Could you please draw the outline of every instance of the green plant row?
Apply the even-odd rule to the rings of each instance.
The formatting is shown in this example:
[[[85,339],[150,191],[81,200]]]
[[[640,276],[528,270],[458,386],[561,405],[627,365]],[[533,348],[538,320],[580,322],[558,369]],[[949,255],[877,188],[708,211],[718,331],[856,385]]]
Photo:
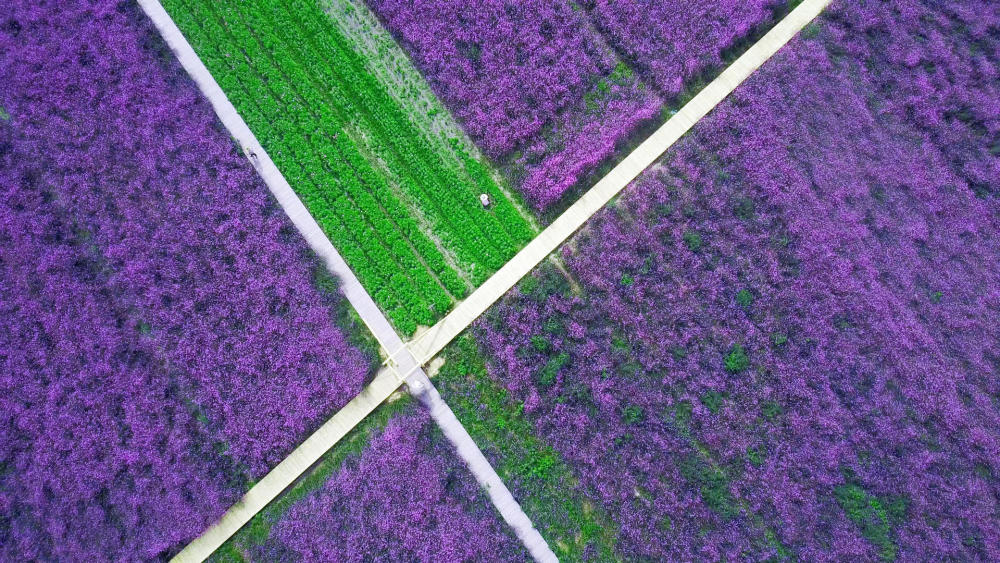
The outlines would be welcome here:
[[[327,164],[337,165],[346,162],[349,166],[341,166],[333,170],[336,178],[353,174],[360,178],[360,185],[349,183],[347,188],[359,188],[347,194],[349,198],[360,204],[367,217],[378,228],[377,232],[385,238],[387,223],[372,218],[382,213],[388,215],[397,229],[402,231],[450,293],[458,297],[464,296],[467,289],[460,279],[446,264],[434,245],[420,231],[416,223],[389,188],[384,178],[363,158],[359,149],[348,135],[335,127],[335,122],[329,112],[323,112],[322,102],[316,89],[288,88],[288,84],[294,84],[304,76],[293,63],[279,64],[268,48],[268,42],[264,41],[256,45],[266,50],[254,52],[258,57],[247,57],[253,62],[252,67],[263,66],[270,69],[273,74],[267,82],[281,88],[283,98],[292,97],[294,101],[286,106],[288,110],[299,110],[296,118],[302,121],[305,127],[314,126],[318,123],[320,127],[310,139],[314,147],[319,143],[326,143],[334,149],[334,154],[340,154],[340,159],[329,162],[327,154],[319,155],[313,166]],[[232,6],[220,4],[226,22],[238,21],[242,29],[253,30],[256,22],[243,20],[243,15]],[[310,122],[302,116],[303,110],[313,117],[314,123]],[[250,33],[259,39],[261,35],[254,31]]]
[[[372,145],[375,153],[399,179],[403,187],[435,224],[435,230],[462,261],[470,262],[477,270],[498,268],[533,236],[530,228],[492,181],[488,191],[496,204],[493,212],[484,212],[477,199],[482,187],[454,168],[449,166],[407,116],[406,111],[365,67],[364,61],[352,48],[350,42],[322,12],[313,0],[267,0],[254,5],[272,25],[279,24],[277,30],[292,29],[298,24],[299,34],[279,33],[280,40],[295,47],[299,56],[308,61],[316,79],[331,90],[331,104],[340,105],[350,118],[362,122],[365,130],[373,132]]]
[[[430,324],[450,307],[452,301],[442,285],[457,298],[463,296],[468,288],[445,263],[442,255],[387,188],[384,179],[375,172],[333,120],[308,120],[305,103],[288,86],[288,79],[272,65],[249,29],[224,20],[208,3],[171,0],[166,5],[236,106],[255,132],[329,237],[376,300],[402,332],[412,333],[417,324]],[[428,267],[440,278],[440,283],[429,274]]]
[[[442,157],[387,90],[366,68],[348,40],[312,0],[268,0],[252,3],[198,0],[166,0],[168,10],[318,222],[375,299],[402,332],[412,334],[417,324],[431,324],[467,293],[470,286],[448,265],[442,252],[417,223],[413,208],[418,208],[428,227],[474,285],[482,282],[533,237],[533,229],[497,185],[486,166],[458,148],[461,165]],[[488,193],[494,205],[485,211],[477,200],[480,193]]]
[[[711,450],[695,436],[689,425],[694,407],[689,400],[682,400],[663,413],[664,421],[674,428],[678,435],[690,444],[695,452],[679,460],[677,465],[682,477],[699,488],[702,500],[708,508],[724,519],[728,520],[744,515],[752,527],[760,531],[761,535],[757,540],[775,551],[774,561],[787,561],[797,559],[789,547],[783,544],[774,530],[746,499],[732,493],[732,481],[737,480],[733,474],[739,472],[738,465],[721,465]],[[702,395],[699,399],[713,415],[719,411],[725,399],[725,394],[710,391]],[[776,402],[767,402],[761,407],[763,417],[770,422],[781,413],[781,407]],[[762,465],[766,450],[759,448],[747,448],[747,462],[757,466]]]

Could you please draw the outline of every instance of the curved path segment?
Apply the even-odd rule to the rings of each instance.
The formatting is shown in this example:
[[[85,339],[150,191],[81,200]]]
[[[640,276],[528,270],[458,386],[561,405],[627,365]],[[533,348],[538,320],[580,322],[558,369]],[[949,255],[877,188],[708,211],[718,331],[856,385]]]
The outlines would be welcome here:
[[[557,559],[467,432],[433,386],[422,368],[459,334],[614,197],[822,11],[831,0],[804,0],[772,29],[535,238],[510,261],[437,324],[405,345],[292,189],[158,0],[137,0],[230,132],[313,251],[321,257],[328,269],[342,279],[342,291],[388,356],[384,366],[362,392],[334,415],[263,478],[215,524],[184,548],[172,561],[203,561],[307,470],[354,427],[404,383],[427,408],[496,507],[537,561],[553,561]]]

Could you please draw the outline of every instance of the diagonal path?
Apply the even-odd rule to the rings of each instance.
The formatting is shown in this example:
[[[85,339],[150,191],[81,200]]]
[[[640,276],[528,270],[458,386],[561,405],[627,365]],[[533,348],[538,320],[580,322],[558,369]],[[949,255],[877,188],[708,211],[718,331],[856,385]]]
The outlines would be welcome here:
[[[466,431],[431,384],[422,368],[442,349],[651,164],[825,8],[831,0],[805,0],[620,163],[511,260],[435,326],[405,345],[286,181],[162,6],[158,0],[137,0],[230,132],[311,248],[342,281],[342,291],[388,355],[387,364],[364,390],[331,418],[261,480],[213,526],[183,549],[173,561],[202,561],[292,483],[357,424],[403,384],[430,409],[433,417],[487,492],[491,500],[537,560],[553,562],[556,558]]]
[[[555,556],[472,439],[439,394],[393,328],[295,193],[158,0],[138,0],[141,6],[186,70],[209,100],[223,124],[239,144],[278,202],[314,252],[318,254],[329,270],[340,278],[343,293],[388,355],[387,366],[380,370],[372,382],[248,491],[240,501],[226,512],[221,519],[183,549],[172,561],[203,561],[314,464],[323,455],[406,381],[411,390],[426,406],[499,511],[537,561],[557,561]]]
[[[486,492],[488,497],[536,561],[548,563],[559,561],[544,539],[533,525],[518,503],[467,431],[421,369],[406,381],[411,393],[429,410],[432,417],[455,448],[457,453]]]
[[[331,448],[345,436],[369,414],[399,388],[400,382],[393,369],[384,368],[377,373],[375,379],[356,397],[336,413],[258,482],[214,524],[195,539],[173,558],[172,562],[200,562],[205,560],[241,528],[312,466]]]
[[[507,263],[439,322],[409,343],[408,348],[422,365],[426,364],[529,272],[551,253],[697,123],[810,22],[829,4],[830,0],[804,0],[670,119],[641,144]]]

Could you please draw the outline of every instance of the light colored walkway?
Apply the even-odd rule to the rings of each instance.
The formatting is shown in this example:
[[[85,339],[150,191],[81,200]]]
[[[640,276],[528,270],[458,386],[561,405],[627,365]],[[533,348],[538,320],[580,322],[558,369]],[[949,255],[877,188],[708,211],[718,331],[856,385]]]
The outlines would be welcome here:
[[[514,257],[443,319],[407,345],[422,366],[434,358],[439,352],[588,220],[716,106],[824,9],[831,0],[805,0],[792,11],[662,126],[640,145]]]
[[[173,560],[179,562],[202,562],[292,483],[406,381],[421,401],[431,409],[431,413],[476,478],[487,490],[497,509],[538,561],[557,561],[553,553],[452,412],[443,401],[398,335],[295,193],[158,0],[139,0],[140,5],[201,91],[209,100],[224,126],[237,141],[281,206],[312,249],[341,281],[341,290],[388,355],[387,364],[361,393],[339,411],[247,492],[239,502],[228,510],[221,519],[183,549]]]
[[[484,489],[492,502],[506,522],[510,525],[535,560],[541,562],[557,562],[557,558],[505,485],[466,430],[421,369],[417,377],[412,377],[407,381],[410,390],[430,411],[432,417],[455,448],[458,454]]]
[[[400,382],[393,370],[386,368],[379,371],[374,380],[361,393],[326,422],[247,492],[240,501],[228,509],[222,518],[184,548],[171,561],[198,563],[206,559],[227,540],[298,478],[400,386]]]
[[[208,100],[231,135],[236,139],[290,219],[330,270],[342,280],[342,291],[388,355],[387,366],[378,372],[374,381],[262,479],[214,525],[180,552],[173,561],[203,561],[297,478],[406,381],[411,391],[430,409],[432,415],[487,492],[492,502],[535,558],[541,561],[555,561],[554,555],[456,417],[440,397],[421,367],[426,363],[620,191],[809,22],[828,4],[829,0],[806,0],[599,182],[443,320],[406,346],[306,209],[164,9],[157,0],[137,0]]]

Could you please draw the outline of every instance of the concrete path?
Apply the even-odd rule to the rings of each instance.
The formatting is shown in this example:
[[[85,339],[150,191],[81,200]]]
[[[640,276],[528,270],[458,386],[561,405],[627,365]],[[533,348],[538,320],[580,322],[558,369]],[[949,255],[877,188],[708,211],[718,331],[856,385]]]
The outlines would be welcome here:
[[[393,370],[386,368],[380,370],[371,384],[326,422],[256,484],[214,524],[177,554],[171,561],[199,563],[205,560],[226,541],[297,479],[400,386],[400,381]]]
[[[158,0],[139,0],[140,5],[201,91],[209,100],[224,126],[237,141],[278,202],[311,248],[324,262],[327,268],[341,280],[341,290],[388,356],[386,367],[379,371],[372,383],[310,436],[254,486],[212,526],[183,549],[172,561],[203,561],[292,483],[406,381],[430,409],[432,415],[480,483],[485,487],[498,510],[532,554],[540,561],[556,561],[555,556],[458,420],[443,401],[398,335],[295,193]]]
[[[823,10],[831,0],[805,0],[780,22],[639,146],[497,272],[438,323],[407,345],[422,366],[434,358],[440,351],[587,221],[745,80]]]
[[[422,370],[418,374],[407,381],[410,392],[418,398],[430,411],[432,417],[455,448],[459,456],[471,471],[503,518],[512,528],[535,560],[541,562],[556,562],[558,559],[534,526],[479,448]]]

